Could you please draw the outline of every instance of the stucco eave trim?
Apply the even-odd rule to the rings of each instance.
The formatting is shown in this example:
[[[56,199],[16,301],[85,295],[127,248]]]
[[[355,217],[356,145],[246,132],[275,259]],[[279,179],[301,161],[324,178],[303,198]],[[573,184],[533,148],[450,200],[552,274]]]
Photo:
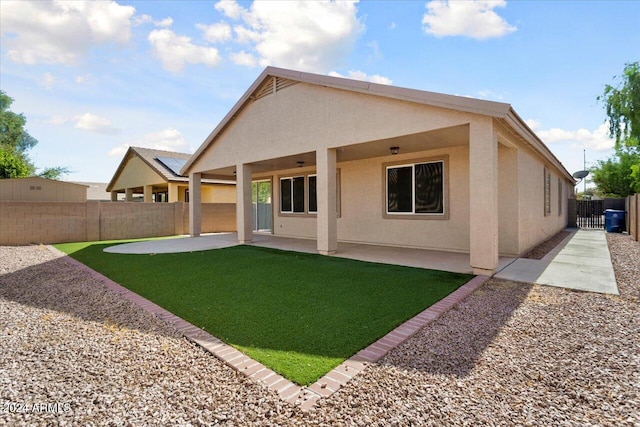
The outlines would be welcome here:
[[[504,119],[512,129],[513,129],[521,136],[539,153],[545,158],[564,175],[566,179],[575,184],[576,180],[572,176],[558,159],[544,143],[531,129],[521,117],[511,108],[509,112]]]

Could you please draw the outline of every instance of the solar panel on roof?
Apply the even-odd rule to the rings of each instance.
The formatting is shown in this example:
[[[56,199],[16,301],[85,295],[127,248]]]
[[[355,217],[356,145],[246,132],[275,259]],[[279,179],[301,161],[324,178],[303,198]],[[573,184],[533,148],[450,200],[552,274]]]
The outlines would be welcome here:
[[[188,159],[180,159],[168,157],[163,157],[159,156],[155,158],[177,176],[181,176],[180,174],[180,170],[186,163]]]

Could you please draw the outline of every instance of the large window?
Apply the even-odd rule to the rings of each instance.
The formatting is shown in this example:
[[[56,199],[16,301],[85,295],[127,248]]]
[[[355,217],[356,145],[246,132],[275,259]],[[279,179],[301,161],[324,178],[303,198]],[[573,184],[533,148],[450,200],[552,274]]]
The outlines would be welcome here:
[[[299,177],[283,178],[280,181],[281,209],[282,213],[305,213],[305,189],[304,176],[297,176]]]
[[[408,214],[441,215],[445,214],[444,199],[444,161],[433,161],[428,162],[386,167],[387,206],[386,210],[387,214]]]
[[[315,172],[312,173],[293,177],[280,177],[280,214],[305,214],[316,215],[318,210],[317,193],[317,176]],[[338,169],[336,172],[336,213],[339,218],[340,215],[340,174]]]

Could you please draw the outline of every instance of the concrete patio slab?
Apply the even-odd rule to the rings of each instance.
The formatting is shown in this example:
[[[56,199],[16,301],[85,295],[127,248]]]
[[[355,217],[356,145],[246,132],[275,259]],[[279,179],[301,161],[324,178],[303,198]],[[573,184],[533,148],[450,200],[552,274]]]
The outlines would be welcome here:
[[[339,242],[337,253],[332,256],[364,261],[461,273],[472,274],[469,254],[438,251],[422,249]],[[238,245],[236,233],[216,233],[194,237],[184,237],[162,240],[155,240],[130,243],[108,247],[105,252],[126,254],[171,253],[199,251],[229,247]],[[292,238],[276,236],[269,234],[255,233],[251,245],[270,248],[307,253],[317,253],[317,243],[315,239]],[[498,271],[504,268],[515,260],[515,258],[500,257]]]
[[[566,288],[584,291],[618,295],[619,294],[605,234],[603,230],[577,230],[569,236],[555,249],[540,260],[519,258],[494,276],[498,278]]]
[[[105,248],[103,252],[126,254],[149,254],[189,252],[215,249],[234,246],[238,245],[237,237],[235,233],[217,233],[196,237],[185,236],[175,238],[128,243]]]

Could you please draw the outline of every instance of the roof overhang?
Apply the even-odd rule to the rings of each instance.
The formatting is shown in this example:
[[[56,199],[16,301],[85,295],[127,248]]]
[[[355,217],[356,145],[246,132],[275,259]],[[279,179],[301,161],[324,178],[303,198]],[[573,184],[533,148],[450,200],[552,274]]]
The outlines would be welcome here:
[[[252,100],[255,93],[264,83],[269,78],[283,78],[304,83],[395,99],[437,107],[487,116],[503,120],[537,152],[545,158],[570,180],[575,181],[571,175],[554,155],[513,109],[510,104],[405,88],[337,77],[329,76],[273,67],[267,67],[248,89],[189,159],[180,171],[181,175],[188,176],[193,165],[222,132],[231,124],[241,110]]]

